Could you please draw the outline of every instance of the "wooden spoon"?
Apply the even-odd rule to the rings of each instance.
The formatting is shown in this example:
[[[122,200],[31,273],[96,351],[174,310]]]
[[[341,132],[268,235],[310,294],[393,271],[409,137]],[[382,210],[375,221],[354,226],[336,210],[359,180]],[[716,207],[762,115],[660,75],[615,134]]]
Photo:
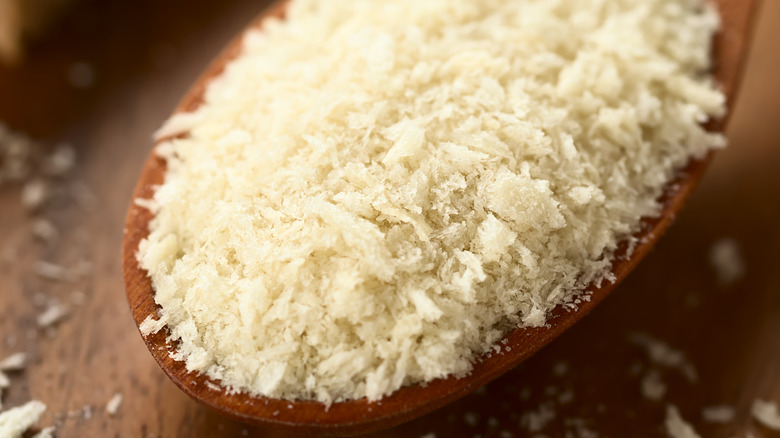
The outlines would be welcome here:
[[[470,375],[462,378],[443,378],[421,385],[407,386],[374,403],[364,399],[335,403],[329,407],[314,401],[289,401],[251,396],[244,393],[230,394],[215,387],[219,382],[208,379],[205,375],[188,372],[183,363],[171,359],[169,353],[177,347],[167,340],[165,330],[144,338],[149,350],[169,378],[193,399],[229,417],[249,423],[274,425],[293,428],[303,433],[315,432],[342,435],[370,432],[411,420],[464,396],[501,375],[546,345],[587,314],[612,291],[644,257],[671,223],[700,179],[712,157],[710,153],[705,159],[691,161],[667,187],[661,199],[664,206],[661,217],[644,219],[642,231],[637,234],[639,244],[630,256],[626,257],[625,243],[619,250],[612,267],[618,282],[590,288],[590,300],[582,303],[575,312],[558,307],[549,318],[549,327],[520,329],[510,332],[506,337],[506,353],[478,358]],[[714,75],[721,85],[732,108],[746,51],[757,0],[716,0],[724,23],[714,45]],[[148,235],[148,226],[153,214],[132,202],[127,216],[123,244],[123,265],[127,296],[135,320],[138,325],[151,315],[157,315],[158,307],[154,301],[152,285],[146,271],[139,267],[136,257],[139,242]],[[228,62],[239,54],[241,42],[240,35],[216,59],[194,85],[177,107],[176,112],[190,112],[202,105],[204,92],[209,81],[220,74]],[[152,197],[156,186],[163,183],[166,166],[165,162],[152,153],[147,160],[132,199],[147,199]],[[284,17],[288,0],[279,1],[250,25],[258,29],[268,17]],[[708,130],[724,129],[726,119],[708,124]]]

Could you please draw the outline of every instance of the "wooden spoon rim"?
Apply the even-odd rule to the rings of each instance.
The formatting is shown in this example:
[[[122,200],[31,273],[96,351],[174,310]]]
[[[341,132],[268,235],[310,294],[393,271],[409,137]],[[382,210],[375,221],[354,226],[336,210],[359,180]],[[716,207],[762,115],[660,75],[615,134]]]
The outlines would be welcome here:
[[[167,337],[166,329],[143,338],[149,351],[169,378],[188,395],[197,401],[231,418],[254,424],[268,424],[291,428],[304,432],[328,432],[342,434],[364,433],[395,425],[420,416],[464,396],[501,375],[546,345],[591,311],[637,266],[668,228],[703,175],[714,154],[710,152],[704,158],[691,160],[672,182],[668,184],[660,200],[664,212],[657,218],[643,218],[641,231],[635,235],[638,242],[632,254],[626,258],[626,241],[619,248],[611,268],[617,281],[589,287],[589,300],[580,302],[576,311],[567,310],[560,306],[554,310],[548,321],[550,327],[516,329],[506,336],[501,353],[480,357],[469,376],[462,378],[447,377],[419,385],[404,387],[379,401],[370,403],[363,399],[335,403],[328,407],[322,403],[313,401],[290,401],[251,396],[240,392],[230,394],[212,385],[220,385],[202,374],[187,371],[183,362],[173,360],[169,355],[177,348]],[[714,75],[722,85],[729,102],[733,102],[744,65],[743,53],[747,51],[748,33],[755,18],[755,0],[718,0],[725,27],[716,38]],[[127,296],[135,321],[138,326],[150,315],[156,316],[159,308],[154,301],[151,281],[146,271],[140,268],[136,256],[140,241],[148,236],[148,225],[153,216],[150,211],[131,202],[126,219],[123,243],[123,267]],[[176,108],[175,113],[193,111],[200,106],[208,83],[222,72],[226,64],[240,53],[243,31],[210,65]],[[131,199],[150,199],[163,180],[166,168],[165,161],[152,152],[147,159]],[[289,0],[277,2],[250,25],[258,29],[268,17],[283,18]],[[710,130],[722,130],[726,123],[726,119],[707,125]]]

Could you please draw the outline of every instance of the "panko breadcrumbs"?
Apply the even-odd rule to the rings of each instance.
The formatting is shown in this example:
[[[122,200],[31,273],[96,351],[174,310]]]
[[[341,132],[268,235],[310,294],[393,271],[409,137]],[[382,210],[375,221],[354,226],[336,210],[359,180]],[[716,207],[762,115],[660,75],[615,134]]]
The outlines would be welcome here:
[[[642,217],[657,215],[664,186],[684,164],[726,144],[723,136],[707,132],[700,124],[725,113],[724,97],[707,75],[712,35],[720,24],[714,8],[700,0],[462,0],[329,1],[293,0],[284,21],[273,19],[243,37],[243,50],[206,89],[203,104],[194,112],[175,115],[159,132],[158,153],[167,160],[167,176],[147,206],[155,213],[148,238],[141,242],[138,260],[151,277],[160,313],[141,325],[146,335],[166,326],[179,348],[173,356],[231,389],[277,398],[334,401],[364,397],[373,401],[406,385],[469,372],[476,357],[489,350],[510,328],[545,326],[547,314],[556,306],[574,308],[588,285],[614,280],[609,270],[619,242],[632,242]]]

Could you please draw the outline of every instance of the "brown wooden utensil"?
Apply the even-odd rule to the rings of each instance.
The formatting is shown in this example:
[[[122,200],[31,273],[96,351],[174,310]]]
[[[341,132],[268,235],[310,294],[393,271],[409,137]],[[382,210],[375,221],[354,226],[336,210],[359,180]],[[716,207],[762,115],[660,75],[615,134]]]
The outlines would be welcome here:
[[[249,423],[274,425],[295,429],[303,433],[321,433],[337,435],[349,435],[379,430],[413,419],[460,398],[498,377],[546,345],[587,314],[612,291],[645,256],[672,222],[703,174],[712,157],[712,153],[703,159],[691,161],[667,187],[661,199],[664,207],[660,217],[643,219],[643,230],[636,235],[639,243],[627,258],[624,244],[620,247],[612,267],[618,282],[590,288],[590,300],[582,303],[575,312],[558,307],[549,318],[549,328],[516,329],[506,336],[506,353],[478,358],[470,375],[462,378],[443,378],[421,385],[407,386],[376,402],[369,402],[364,399],[335,403],[328,407],[321,403],[312,401],[290,401],[251,396],[244,393],[229,394],[207,383],[220,384],[201,374],[188,372],[183,362],[172,360],[169,353],[177,347],[168,340],[165,329],[144,338],[150,351],[162,369],[177,386],[195,400],[227,416]],[[714,48],[714,76],[722,87],[732,108],[747,51],[751,27],[758,0],[716,0],[722,19],[722,29],[716,37]],[[158,311],[150,279],[145,271],[140,268],[136,258],[139,242],[147,237],[149,223],[153,216],[148,210],[131,203],[127,216],[123,244],[123,267],[127,296],[135,321],[139,324]],[[240,53],[241,39],[240,34],[208,68],[193,86],[178,106],[176,112],[191,112],[202,104],[204,92],[209,81],[220,74],[228,62]],[[156,186],[163,184],[166,162],[152,153],[145,164],[132,199],[147,199],[152,197]],[[249,28],[260,28],[267,17],[284,17],[288,0],[278,2],[251,24]],[[723,130],[726,119],[708,124],[709,130]]]

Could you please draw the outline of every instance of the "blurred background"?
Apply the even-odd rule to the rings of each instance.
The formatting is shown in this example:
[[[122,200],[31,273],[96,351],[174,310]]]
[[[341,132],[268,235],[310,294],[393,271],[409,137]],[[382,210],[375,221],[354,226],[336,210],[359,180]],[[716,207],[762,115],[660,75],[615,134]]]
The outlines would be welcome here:
[[[216,415],[187,398],[166,377],[148,353],[136,329],[125,300],[120,254],[124,216],[135,181],[151,146],[151,135],[218,51],[267,4],[256,0],[138,0],[131,2],[84,0],[0,0],[0,339],[0,360],[16,352],[26,352],[29,366],[9,374],[12,382],[1,398],[5,409],[38,398],[48,406],[40,426],[57,425],[57,437],[135,437],[290,436],[294,434],[247,426]],[[780,130],[780,0],[766,0],[760,9],[743,84],[728,130],[730,147],[717,155],[703,182],[661,243],[617,291],[576,327],[510,373],[455,404],[375,437],[663,437],[666,405],[676,405],[684,418],[706,437],[780,437],[751,417],[750,406],[755,398],[780,402]],[[27,11],[24,20],[10,12],[12,4],[45,4],[46,13]],[[115,394],[122,394],[122,405],[111,416],[104,407]],[[677,361],[658,360],[649,345],[667,349]],[[722,405],[734,416],[712,414]]]

